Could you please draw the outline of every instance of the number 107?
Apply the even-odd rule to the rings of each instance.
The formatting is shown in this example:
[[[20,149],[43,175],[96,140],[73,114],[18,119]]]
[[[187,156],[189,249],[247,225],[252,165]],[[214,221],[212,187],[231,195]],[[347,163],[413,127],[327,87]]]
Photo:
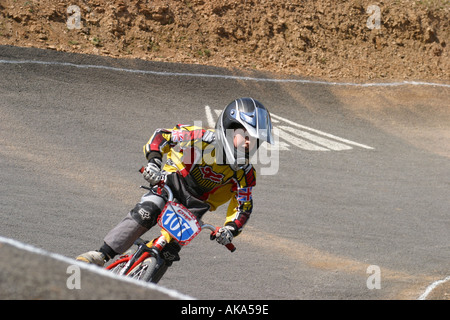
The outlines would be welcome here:
[[[175,232],[178,230],[180,231],[176,235],[178,239],[186,231],[191,229],[190,225],[186,222],[181,219],[174,211],[169,212],[171,213],[166,213],[163,225],[168,227],[170,231]],[[180,228],[180,222],[182,222],[181,225],[182,225]]]

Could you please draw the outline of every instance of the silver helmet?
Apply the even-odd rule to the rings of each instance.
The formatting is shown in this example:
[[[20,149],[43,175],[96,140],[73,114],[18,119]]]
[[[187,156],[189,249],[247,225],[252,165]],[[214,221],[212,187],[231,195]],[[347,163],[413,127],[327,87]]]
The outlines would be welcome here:
[[[263,141],[274,144],[272,132],[272,126],[270,114],[266,108],[259,102],[252,98],[241,98],[233,101],[223,110],[216,124],[216,142],[218,155],[223,150],[226,159],[226,163],[230,165],[235,171],[243,167],[249,163],[249,159],[253,156]],[[242,129],[246,136],[250,139],[256,139],[256,147],[251,150],[245,150],[242,148],[236,148],[233,143],[234,133],[235,129]]]

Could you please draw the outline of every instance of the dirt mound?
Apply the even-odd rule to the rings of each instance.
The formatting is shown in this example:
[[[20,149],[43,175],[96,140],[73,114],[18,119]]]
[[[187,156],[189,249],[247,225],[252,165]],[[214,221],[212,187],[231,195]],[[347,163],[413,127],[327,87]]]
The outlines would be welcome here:
[[[450,37],[450,0],[405,0],[387,1],[355,0],[344,1],[324,0],[266,1],[196,0],[167,1],[157,0],[84,0],[59,1],[55,0],[0,0],[0,44],[53,49],[64,51],[161,61],[192,63],[255,70],[266,70],[280,73],[328,79],[351,79],[363,81],[374,79],[449,80],[450,63],[447,42]]]

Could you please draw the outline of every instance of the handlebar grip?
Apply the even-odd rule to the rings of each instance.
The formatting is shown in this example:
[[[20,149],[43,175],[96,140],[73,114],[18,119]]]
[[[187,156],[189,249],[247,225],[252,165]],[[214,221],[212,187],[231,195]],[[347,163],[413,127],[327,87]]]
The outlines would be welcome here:
[[[235,248],[234,244],[230,243],[224,246],[231,252],[234,252],[236,250],[236,246]],[[211,240],[215,240],[217,231],[221,228],[217,226],[215,231],[211,232],[210,237]]]
[[[237,249],[236,248],[232,243],[228,243],[230,244],[225,245],[227,249],[231,252],[233,252]]]

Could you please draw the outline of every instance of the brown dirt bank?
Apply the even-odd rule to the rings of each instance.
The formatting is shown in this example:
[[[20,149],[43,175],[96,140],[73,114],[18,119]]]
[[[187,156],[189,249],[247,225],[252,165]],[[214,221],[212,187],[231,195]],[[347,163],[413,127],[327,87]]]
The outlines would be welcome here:
[[[336,80],[374,81],[393,80],[428,80],[449,82],[450,62],[447,43],[450,38],[450,0],[407,0],[385,1],[361,0],[336,1],[332,0],[274,1],[188,0],[177,1],[145,0],[84,0],[27,0],[0,0],[0,44],[17,46],[45,48],[63,51],[160,61],[202,64],[233,68],[270,71],[282,74]],[[379,6],[379,13],[369,8],[374,5]],[[375,27],[379,15],[380,29]],[[68,8],[73,5],[78,6],[73,10]],[[73,19],[80,17],[79,24]]]

